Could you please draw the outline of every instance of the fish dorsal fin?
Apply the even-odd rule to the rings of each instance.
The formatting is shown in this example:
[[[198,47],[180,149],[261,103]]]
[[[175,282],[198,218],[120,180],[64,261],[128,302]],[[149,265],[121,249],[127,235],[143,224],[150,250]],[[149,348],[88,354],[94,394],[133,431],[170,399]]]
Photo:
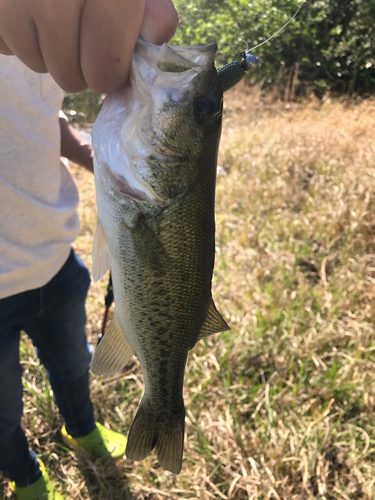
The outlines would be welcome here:
[[[93,279],[96,281],[100,280],[110,268],[111,260],[111,255],[110,255],[104,230],[99,220],[98,220],[92,248],[92,258],[93,256],[92,273]]]
[[[226,322],[217,310],[213,300],[211,297],[211,301],[208,310],[207,315],[197,340],[198,341],[208,336],[208,335],[225,331],[230,330],[230,328]]]
[[[97,375],[112,376],[121,370],[128,362],[134,353],[124,334],[119,321],[116,317],[114,317],[101,341],[93,354],[91,365],[91,371]]]

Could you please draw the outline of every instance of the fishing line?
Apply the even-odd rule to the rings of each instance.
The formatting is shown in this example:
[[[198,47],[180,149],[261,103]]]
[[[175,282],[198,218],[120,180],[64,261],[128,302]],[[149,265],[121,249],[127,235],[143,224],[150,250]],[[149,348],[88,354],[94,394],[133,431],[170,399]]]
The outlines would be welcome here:
[[[304,0],[301,4],[300,6],[295,13],[279,30],[266,40],[259,44],[249,49],[246,49],[245,52],[247,53],[263,45],[268,42],[273,38],[279,34],[285,27],[289,25],[292,20],[295,19],[301,9],[306,2],[308,0]]]

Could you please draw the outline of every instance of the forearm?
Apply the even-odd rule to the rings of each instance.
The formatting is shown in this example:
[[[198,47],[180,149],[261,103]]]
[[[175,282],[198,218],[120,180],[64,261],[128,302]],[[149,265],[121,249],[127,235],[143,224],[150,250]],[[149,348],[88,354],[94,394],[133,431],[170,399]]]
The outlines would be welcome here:
[[[93,151],[90,144],[86,142],[76,130],[63,118],[59,118],[61,134],[61,156],[65,157],[71,161],[82,166],[91,172],[93,172]]]

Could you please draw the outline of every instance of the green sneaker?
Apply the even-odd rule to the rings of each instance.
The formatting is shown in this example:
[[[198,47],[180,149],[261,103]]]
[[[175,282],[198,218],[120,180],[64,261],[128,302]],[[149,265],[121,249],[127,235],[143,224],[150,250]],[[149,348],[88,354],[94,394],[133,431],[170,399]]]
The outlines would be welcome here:
[[[54,487],[46,471],[44,464],[38,459],[42,475],[39,479],[30,485],[25,487],[17,487],[14,482],[10,482],[10,487],[13,492],[18,500],[65,500],[57,492]]]
[[[98,458],[108,456],[116,460],[122,458],[124,455],[127,442],[127,438],[123,435],[107,429],[100,424],[96,422],[96,429],[84,437],[74,438],[68,434],[68,433],[64,424],[61,430],[62,438],[65,444],[74,449],[83,449],[93,458]]]

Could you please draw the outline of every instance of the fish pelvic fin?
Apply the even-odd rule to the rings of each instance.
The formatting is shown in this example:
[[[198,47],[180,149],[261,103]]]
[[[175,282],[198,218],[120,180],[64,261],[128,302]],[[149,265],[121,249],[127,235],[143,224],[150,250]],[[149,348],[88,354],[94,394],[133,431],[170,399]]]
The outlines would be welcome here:
[[[99,281],[105,274],[110,268],[111,260],[111,256],[109,251],[105,234],[104,230],[99,220],[98,219],[96,231],[93,239],[92,252],[93,261],[92,268],[92,276],[95,281]]]
[[[124,334],[119,321],[116,317],[114,317],[101,341],[94,352],[91,364],[91,371],[97,375],[112,376],[121,370],[128,362],[134,353]]]
[[[206,318],[204,322],[197,340],[198,341],[212,334],[230,330],[231,329],[216,308],[212,297],[210,303],[208,310]]]
[[[150,454],[153,448],[155,449],[159,463],[163,469],[171,472],[175,474],[179,474],[182,467],[182,460],[184,441],[185,408],[175,414],[164,414],[160,417],[153,407],[149,403],[145,396],[142,400],[130,430],[125,454],[128,459],[135,461],[140,461]]]

